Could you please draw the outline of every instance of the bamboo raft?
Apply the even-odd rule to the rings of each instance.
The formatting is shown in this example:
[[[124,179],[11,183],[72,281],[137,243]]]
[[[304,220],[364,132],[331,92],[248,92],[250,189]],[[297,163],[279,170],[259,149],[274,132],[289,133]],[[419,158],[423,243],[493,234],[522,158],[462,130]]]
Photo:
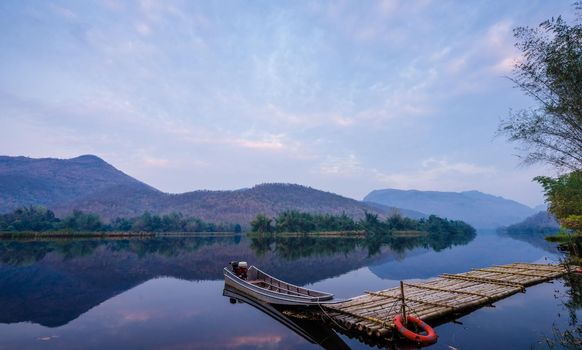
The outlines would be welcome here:
[[[415,316],[426,322],[455,318],[484,306],[492,306],[493,302],[510,296],[519,292],[525,292],[526,287],[548,281],[566,274],[567,268],[557,265],[515,263],[507,265],[499,265],[486,268],[474,269],[470,272],[455,274],[444,274],[437,278],[417,283],[402,282],[400,287],[377,291],[367,291],[363,294],[346,301],[332,304],[320,305],[319,316],[332,326],[342,332],[364,336],[385,338],[391,336],[394,328],[393,320],[396,315],[402,313],[403,305],[406,312]]]

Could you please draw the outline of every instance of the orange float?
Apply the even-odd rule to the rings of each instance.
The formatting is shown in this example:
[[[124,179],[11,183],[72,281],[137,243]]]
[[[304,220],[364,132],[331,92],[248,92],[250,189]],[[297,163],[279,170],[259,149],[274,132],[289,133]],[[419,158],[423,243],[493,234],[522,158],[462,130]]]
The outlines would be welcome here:
[[[422,345],[430,345],[436,343],[438,337],[435,332],[433,328],[421,320],[413,316],[409,315],[406,317],[407,321],[416,325],[424,331],[427,335],[424,335],[413,332],[404,326],[402,322],[403,318],[400,314],[394,317],[394,324],[399,333],[408,340],[416,342]]]

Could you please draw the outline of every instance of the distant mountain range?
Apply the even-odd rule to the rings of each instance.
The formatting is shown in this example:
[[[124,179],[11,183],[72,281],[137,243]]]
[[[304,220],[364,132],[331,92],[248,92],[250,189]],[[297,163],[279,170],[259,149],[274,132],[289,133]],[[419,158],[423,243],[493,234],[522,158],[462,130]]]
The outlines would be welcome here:
[[[245,225],[258,213],[263,213],[273,216],[282,211],[290,209],[312,212],[338,214],[344,213],[355,218],[360,218],[368,211],[384,217],[393,214],[396,209],[381,205],[363,203],[353,199],[303,186],[290,184],[262,184],[249,189],[229,191],[196,191],[179,194],[169,194],[158,190],[125,174],[98,157],[91,155],[85,155],[76,158],[68,159],[35,159],[23,157],[0,156],[0,212],[7,212],[21,206],[40,205],[47,207],[62,216],[76,209],[96,213],[107,219],[140,215],[146,211],[157,213],[181,212],[185,215],[198,217],[209,222],[239,223]],[[401,214],[419,218],[424,215],[413,211],[401,210]]]
[[[455,192],[446,192],[390,189],[373,190],[364,198],[364,202],[381,204],[386,206],[403,208],[417,211],[428,214],[433,214],[451,219],[462,220],[477,228],[495,228],[516,223],[535,213],[536,210],[515,201],[477,191]]]
[[[41,205],[53,210],[61,217],[77,209],[98,214],[105,219],[136,216],[148,211],[161,214],[173,212],[180,212],[188,216],[196,216],[205,221],[219,223],[239,223],[246,226],[258,212],[272,216],[289,209],[311,212],[337,214],[345,213],[353,218],[361,218],[367,211],[384,217],[398,212],[404,216],[418,219],[431,214],[464,221],[478,228],[494,228],[514,224],[534,214],[535,210],[517,202],[475,191],[461,192],[446,192],[386,189],[373,191],[365,197],[363,202],[304,186],[292,184],[261,184],[251,188],[229,191],[213,191],[201,190],[178,194],[165,193],[126,174],[94,155],[84,155],[72,159],[34,158],[0,156],[0,213],[8,212],[22,206]]]

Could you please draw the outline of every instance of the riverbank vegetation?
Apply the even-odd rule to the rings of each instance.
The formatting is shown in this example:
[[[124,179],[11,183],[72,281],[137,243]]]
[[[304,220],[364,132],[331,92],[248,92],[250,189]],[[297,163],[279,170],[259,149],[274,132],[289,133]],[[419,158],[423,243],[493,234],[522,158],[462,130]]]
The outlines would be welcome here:
[[[163,232],[241,232],[241,226],[237,224],[220,224],[208,223],[198,218],[185,216],[179,213],[173,213],[162,215],[158,215],[147,212],[139,216],[128,218],[117,218],[108,223],[103,222],[97,214],[83,212],[76,210],[71,214],[61,219],[55,216],[53,212],[45,208],[32,206],[17,209],[10,213],[0,215],[0,232],[42,232],[59,234],[70,233],[88,234],[93,233],[116,233],[137,234]]]
[[[560,232],[548,239],[565,243],[573,241],[582,241],[582,171],[574,171],[555,178],[539,176],[535,179],[542,185],[549,206],[548,209],[556,218],[559,221],[561,228]]]
[[[346,231],[342,236],[329,239],[317,232],[296,232],[294,236],[288,232],[274,232],[273,227],[270,232],[252,233],[249,236],[251,240],[251,248],[260,256],[273,251],[286,258],[292,260],[312,255],[345,254],[359,248],[367,249],[369,257],[380,253],[383,247],[388,247],[393,251],[402,253],[409,250],[421,247],[439,251],[455,245],[463,245],[473,240],[477,234],[471,226],[461,222],[455,222],[434,216],[420,220],[415,224],[416,228],[422,227],[423,231],[413,230],[406,231],[391,229],[388,220],[393,222],[404,220],[412,226],[410,219],[399,217],[393,217],[383,221],[372,215],[367,215],[365,219],[353,223],[360,228],[366,227],[365,234],[353,234],[353,231]],[[400,223],[397,227],[403,227]],[[307,217],[305,214],[300,217]]]
[[[344,214],[339,215],[317,214],[289,210],[281,213],[274,218],[270,218],[263,214],[258,214],[251,223],[251,231],[255,233],[304,233],[337,232],[356,233],[364,231],[368,234],[398,234],[408,236],[412,235],[419,236],[426,232],[439,233],[454,233],[463,234],[475,232],[474,228],[461,221],[444,219],[434,215],[417,220],[407,218],[397,214],[382,220],[377,215],[368,213],[360,220],[356,220]]]

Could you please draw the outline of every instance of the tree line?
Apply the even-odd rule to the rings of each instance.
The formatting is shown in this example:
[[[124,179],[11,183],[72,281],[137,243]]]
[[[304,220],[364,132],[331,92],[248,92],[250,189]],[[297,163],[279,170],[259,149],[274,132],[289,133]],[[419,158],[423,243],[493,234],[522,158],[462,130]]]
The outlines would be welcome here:
[[[139,216],[128,218],[117,217],[106,224],[97,214],[75,210],[69,215],[59,219],[51,210],[41,207],[31,206],[19,208],[10,213],[0,215],[0,231],[16,232],[21,231],[56,231],[95,232],[104,232],[108,231],[115,232],[241,232],[241,226],[237,224],[221,224],[209,223],[195,217],[187,217],[180,213],[174,213],[159,215],[146,212]]]
[[[433,215],[417,220],[409,218],[396,214],[382,220],[376,214],[366,213],[362,219],[357,221],[345,214],[337,215],[310,213],[293,210],[288,210],[278,214],[274,219],[270,218],[263,214],[259,214],[250,222],[252,232],[261,233],[281,233],[285,232],[296,233],[335,231],[365,231],[369,233],[385,233],[397,231],[418,231],[435,233],[442,232],[457,232],[462,234],[474,232],[474,228],[462,221],[444,219]]]

